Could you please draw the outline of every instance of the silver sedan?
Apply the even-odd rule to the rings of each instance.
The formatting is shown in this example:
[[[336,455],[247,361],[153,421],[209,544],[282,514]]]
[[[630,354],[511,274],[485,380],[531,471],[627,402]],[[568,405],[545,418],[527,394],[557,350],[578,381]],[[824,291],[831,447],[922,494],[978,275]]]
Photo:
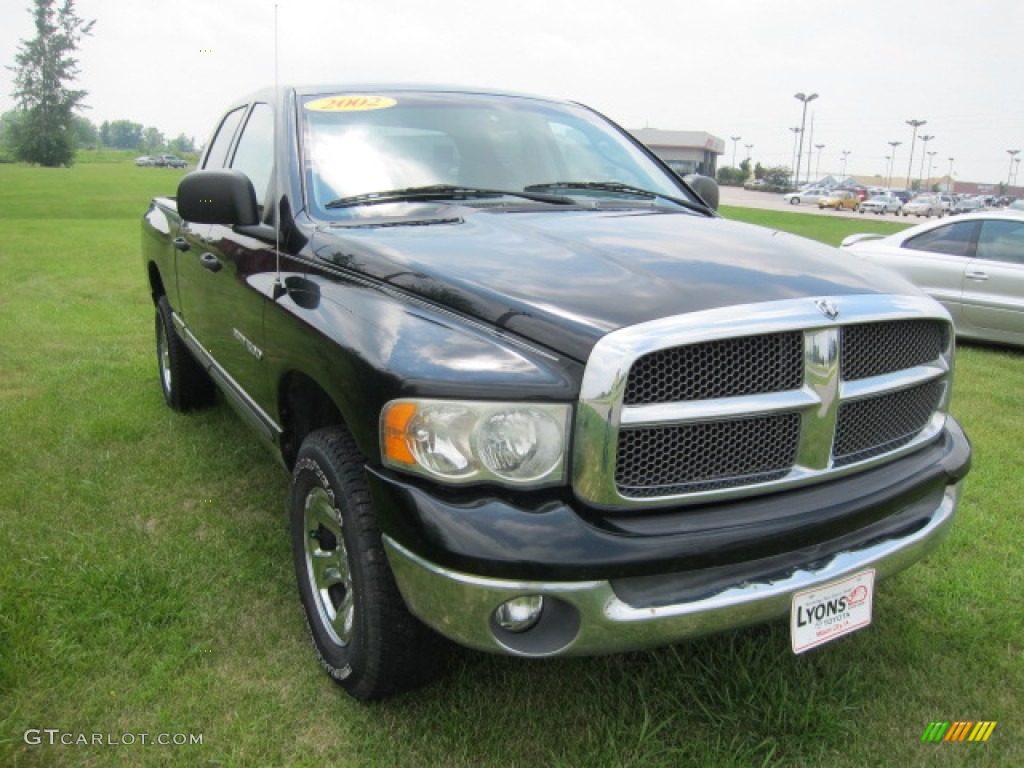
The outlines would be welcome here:
[[[841,249],[897,271],[944,305],[951,314],[959,337],[1020,346],[1024,346],[1024,214],[1012,211],[989,211],[919,225],[889,236],[873,235],[852,235],[843,241]]]
[[[902,207],[902,203],[897,197],[886,195],[878,195],[870,198],[860,204],[859,209],[860,213],[871,212],[881,215],[888,213],[893,213],[897,215],[901,212]]]

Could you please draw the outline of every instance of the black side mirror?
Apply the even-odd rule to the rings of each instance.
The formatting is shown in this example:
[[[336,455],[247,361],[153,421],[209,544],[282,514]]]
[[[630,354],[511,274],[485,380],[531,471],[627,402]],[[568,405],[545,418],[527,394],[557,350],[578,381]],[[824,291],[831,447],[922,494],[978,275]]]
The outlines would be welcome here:
[[[691,187],[708,206],[717,211],[719,204],[719,188],[717,183],[713,178],[696,174],[689,174],[684,177],[684,181]]]
[[[255,225],[259,223],[259,211],[254,188],[249,178],[242,172],[232,169],[195,171],[184,176],[180,181],[177,192],[177,205],[180,216],[185,220],[196,223],[231,225]]]

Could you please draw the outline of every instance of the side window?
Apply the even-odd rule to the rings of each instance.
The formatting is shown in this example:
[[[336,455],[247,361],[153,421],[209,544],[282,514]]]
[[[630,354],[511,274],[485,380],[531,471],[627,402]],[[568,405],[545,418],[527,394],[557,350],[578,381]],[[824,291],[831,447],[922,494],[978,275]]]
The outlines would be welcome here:
[[[212,142],[203,167],[207,169],[218,169],[224,167],[231,141],[244,114],[246,108],[242,107],[232,111],[223,119]]]
[[[253,183],[258,201],[262,204],[265,199],[272,172],[274,156],[273,150],[274,132],[273,112],[269,105],[257,102],[253,108],[243,130],[230,166],[246,174]]]
[[[951,255],[968,257],[972,255],[972,245],[977,227],[977,222],[958,222],[930,230],[904,242],[903,247],[908,249],[941,253]]]
[[[1010,263],[1024,264],[1024,221],[987,220],[983,222],[977,248],[977,258]]]

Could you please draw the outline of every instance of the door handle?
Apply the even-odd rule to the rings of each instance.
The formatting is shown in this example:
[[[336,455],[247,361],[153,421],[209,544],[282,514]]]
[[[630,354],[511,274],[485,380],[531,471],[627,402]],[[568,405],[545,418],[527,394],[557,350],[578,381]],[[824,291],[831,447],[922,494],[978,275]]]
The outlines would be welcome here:
[[[979,271],[972,271],[965,274],[966,278],[972,280],[982,282],[989,280],[989,275],[987,273]]]
[[[223,265],[219,259],[213,254],[209,252],[205,252],[200,256],[199,260],[202,267],[212,272],[216,272],[220,271]]]
[[[185,252],[189,251],[191,247],[186,239],[182,237],[178,237],[173,240],[173,245],[175,249],[181,252]]]

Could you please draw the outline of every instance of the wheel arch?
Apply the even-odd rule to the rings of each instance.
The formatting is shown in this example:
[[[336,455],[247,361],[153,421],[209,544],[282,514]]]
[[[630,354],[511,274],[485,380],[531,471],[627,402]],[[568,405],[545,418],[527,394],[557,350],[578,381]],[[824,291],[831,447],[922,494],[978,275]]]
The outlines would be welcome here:
[[[281,457],[287,467],[292,469],[302,443],[309,434],[322,428],[334,426],[348,426],[341,410],[326,390],[313,378],[297,370],[292,370],[283,374],[279,383],[277,401],[283,431],[280,444]]]

